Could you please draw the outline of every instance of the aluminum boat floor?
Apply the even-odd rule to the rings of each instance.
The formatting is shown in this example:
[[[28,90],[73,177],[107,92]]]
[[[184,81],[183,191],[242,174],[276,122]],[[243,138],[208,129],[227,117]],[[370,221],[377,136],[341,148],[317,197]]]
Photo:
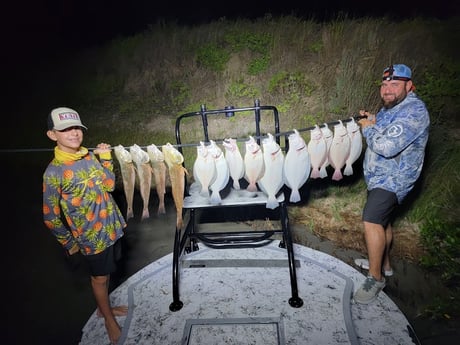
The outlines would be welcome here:
[[[288,301],[291,296],[291,290],[286,250],[278,247],[280,241],[276,240],[263,247],[234,249],[215,249],[199,244],[200,250],[182,256],[180,267],[180,299],[184,305],[179,311],[171,312],[168,307],[172,301],[172,252],[140,270],[111,293],[112,305],[129,305],[128,316],[117,317],[122,329],[122,336],[117,345],[186,344],[194,345],[201,344],[258,344],[262,345],[281,344],[374,344],[418,344],[417,340],[407,319],[395,304],[384,292],[380,293],[376,301],[368,305],[355,304],[352,300],[353,293],[365,278],[363,274],[335,257],[294,243],[294,249],[299,295],[305,303],[299,308],[290,307]],[[84,326],[80,345],[90,345],[109,344],[103,320],[94,313]]]

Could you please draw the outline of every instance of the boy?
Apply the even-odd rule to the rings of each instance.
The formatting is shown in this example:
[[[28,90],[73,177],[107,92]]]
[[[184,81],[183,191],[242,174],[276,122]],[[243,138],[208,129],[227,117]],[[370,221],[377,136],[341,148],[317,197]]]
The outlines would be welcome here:
[[[100,316],[104,317],[106,330],[111,343],[115,345],[122,333],[115,316],[127,315],[127,306],[111,307],[108,293],[110,273],[115,272],[117,256],[115,243],[123,236],[123,230],[127,224],[110,193],[114,190],[115,184],[110,145],[101,142],[93,152],[82,146],[83,130],[88,128],[82,124],[78,112],[69,108],[61,107],[52,110],[48,117],[48,127],[47,136],[58,145],[54,149],[54,158],[45,170],[43,178],[43,211],[45,224],[70,256],[80,252],[89,264],[92,289]]]

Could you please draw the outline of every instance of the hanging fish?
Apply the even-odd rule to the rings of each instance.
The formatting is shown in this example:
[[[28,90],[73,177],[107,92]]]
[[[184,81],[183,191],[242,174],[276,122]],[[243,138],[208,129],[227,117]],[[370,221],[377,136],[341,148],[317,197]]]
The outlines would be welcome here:
[[[119,145],[114,147],[114,152],[117,159],[119,163],[121,172],[124,192],[127,204],[127,208],[126,217],[127,220],[134,217],[133,207],[133,203],[135,184],[136,174],[134,164],[130,152],[121,145]]]
[[[272,134],[268,133],[268,137],[262,140],[265,173],[258,183],[263,192],[268,196],[266,207],[270,209],[275,209],[280,204],[277,200],[276,195],[284,184],[283,173],[284,159],[284,155],[279,145],[275,140]]]
[[[311,168],[310,159],[305,141],[296,129],[294,129],[294,133],[289,135],[288,139],[289,141],[289,149],[285,157],[283,169],[284,179],[285,184],[291,189],[291,193],[289,201],[295,203],[301,200],[299,192],[299,188],[304,185],[308,178],[309,177]]]
[[[182,154],[172,145],[168,143],[162,146],[162,150],[166,164],[167,165],[171,183],[173,198],[176,208],[177,215],[176,218],[176,229],[182,229],[183,223],[183,214],[182,216],[184,194],[185,190],[185,174],[187,174],[187,170],[183,166],[184,159]]]
[[[327,177],[327,172],[326,168],[330,165],[328,157],[328,153],[330,149],[330,147],[332,143],[333,137],[333,133],[328,126],[327,123],[324,123],[324,127],[321,127],[321,131],[324,139],[326,142],[326,152],[327,150],[326,158],[325,162],[321,165],[320,172],[320,177],[323,178]]]
[[[149,208],[148,210],[150,194],[152,177],[152,168],[150,164],[150,159],[148,154],[141,147],[135,144],[130,147],[130,153],[135,164],[139,181],[139,188],[140,192],[143,202],[143,209],[141,219],[149,218]]]
[[[165,205],[166,181],[166,172],[167,168],[164,159],[164,155],[160,149],[156,145],[152,144],[148,145],[146,149],[150,159],[150,163],[152,167],[153,175],[155,182],[156,190],[159,201],[159,204],[157,214],[166,214]]]
[[[318,125],[314,125],[316,126],[310,130],[310,140],[308,143],[307,147],[310,158],[311,166],[312,170],[311,173],[310,178],[316,179],[321,177],[320,172],[321,167],[327,159],[327,144],[323,137],[322,131]]]
[[[244,157],[245,174],[245,178],[249,184],[246,191],[253,192],[257,192],[257,183],[263,175],[265,170],[264,164],[263,153],[260,146],[251,135],[245,143],[245,149],[246,149]]]
[[[344,175],[348,176],[353,174],[353,170],[352,165],[360,156],[362,152],[362,135],[360,130],[360,126],[355,122],[354,118],[351,118],[351,121],[347,123],[346,127],[351,143],[350,151],[349,155],[347,159],[344,171]]]
[[[213,183],[209,187],[212,192],[210,200],[212,205],[217,205],[221,203],[220,191],[224,189],[227,185],[230,177],[228,165],[223,152],[219,146],[212,140],[210,140],[210,144],[208,149],[210,154],[214,159],[216,171],[216,177]]]
[[[204,142],[201,141],[199,146],[197,146],[197,156],[193,166],[193,172],[194,180],[200,184],[200,195],[204,197],[209,197],[209,188],[211,184],[215,181],[217,174],[215,161]]]
[[[223,145],[225,150],[225,157],[227,161],[230,173],[230,177],[232,178],[233,182],[233,188],[239,191],[240,187],[239,180],[244,177],[245,170],[244,169],[244,161],[242,156],[239,150],[236,139],[228,138],[223,141]]]
[[[335,169],[333,174],[332,179],[337,181],[342,179],[343,177],[341,170],[345,164],[350,152],[351,141],[346,128],[339,119],[339,124],[334,126],[334,135],[332,143],[329,152],[329,159],[331,166]]]

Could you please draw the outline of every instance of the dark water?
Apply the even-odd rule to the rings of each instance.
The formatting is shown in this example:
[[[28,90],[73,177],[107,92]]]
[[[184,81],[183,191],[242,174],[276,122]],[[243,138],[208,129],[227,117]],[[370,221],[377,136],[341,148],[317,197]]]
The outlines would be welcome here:
[[[2,214],[3,225],[1,229],[6,236],[2,237],[3,249],[1,253],[5,269],[3,276],[3,291],[6,302],[4,318],[6,322],[2,323],[2,335],[0,343],[11,345],[33,344],[62,345],[71,345],[78,344],[82,328],[96,307],[92,294],[87,273],[84,266],[72,266],[66,260],[60,247],[42,223],[41,206],[41,192],[42,174],[51,156],[50,152],[10,154],[1,153],[3,162],[1,176],[4,183]],[[167,201],[168,215],[159,217],[155,214],[156,201],[152,190],[150,209],[152,218],[140,222],[141,200],[136,198],[134,208],[136,214],[135,219],[131,219],[122,242],[123,248],[123,257],[116,275],[112,276],[111,289],[115,288],[127,278],[156,259],[172,252],[174,233],[175,215],[173,203],[168,194]],[[436,286],[427,274],[416,267],[404,262],[395,262],[395,275],[385,292],[395,301],[414,327],[423,345],[456,343],[460,334],[457,329],[416,316],[421,304],[430,299],[430,294],[435,293]],[[312,237],[309,244],[312,248],[324,251],[336,256],[349,263],[359,253],[352,253],[335,248],[329,243]],[[124,212],[124,198],[121,191],[117,191],[114,196]]]

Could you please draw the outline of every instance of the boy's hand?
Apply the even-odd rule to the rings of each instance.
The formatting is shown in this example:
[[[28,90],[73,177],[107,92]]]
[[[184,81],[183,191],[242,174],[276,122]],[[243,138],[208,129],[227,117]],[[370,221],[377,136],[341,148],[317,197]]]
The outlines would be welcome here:
[[[99,155],[105,153],[110,153],[111,151],[111,146],[108,144],[104,143],[100,143],[99,145],[98,143],[96,150],[95,148],[94,153]]]

